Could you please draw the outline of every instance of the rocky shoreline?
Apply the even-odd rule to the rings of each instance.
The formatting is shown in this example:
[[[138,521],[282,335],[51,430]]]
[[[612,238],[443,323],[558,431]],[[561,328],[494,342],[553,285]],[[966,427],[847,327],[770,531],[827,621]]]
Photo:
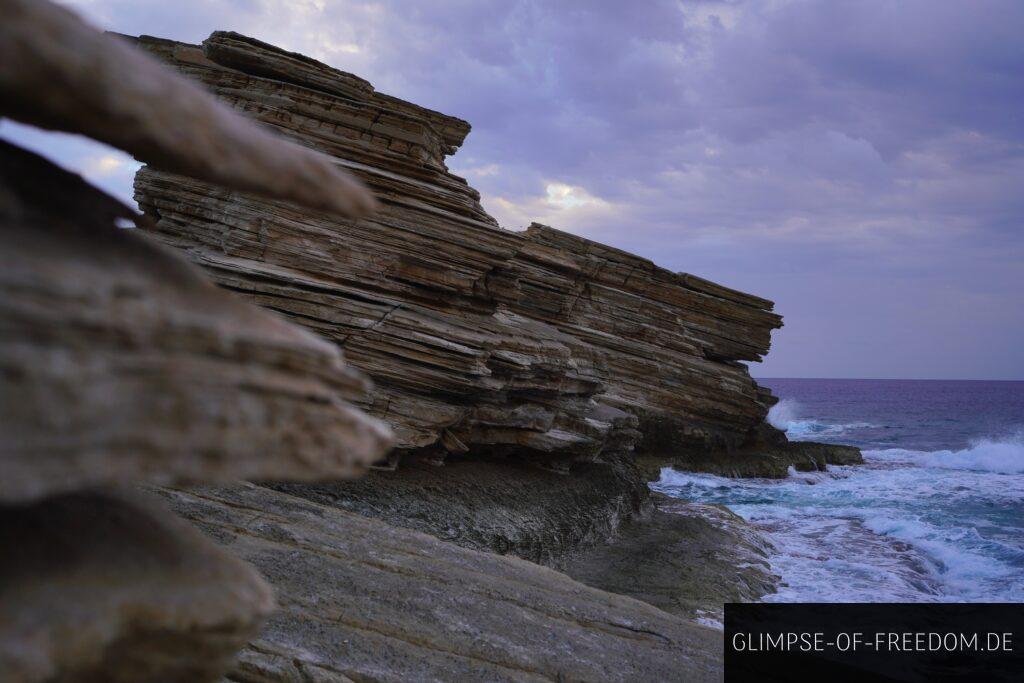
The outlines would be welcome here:
[[[469,132],[469,123],[384,94],[359,77],[238,34],[217,31],[201,45],[99,34],[63,9],[41,1],[13,0],[0,61],[0,114],[46,127],[83,133],[125,149],[147,163],[134,184],[142,216],[34,154],[4,143],[0,191],[0,400],[5,478],[0,484],[0,547],[11,558],[0,574],[0,597],[10,618],[0,622],[0,671],[9,681],[131,681],[718,680],[722,677],[720,619],[723,602],[757,599],[774,588],[764,541],[727,509],[666,500],[646,487],[664,466],[742,476],[772,476],[860,460],[855,448],[791,442],[763,421],[775,397],[754,382],[743,362],[761,359],[781,321],[770,302],[546,226],[505,231],[483,210],[478,193],[444,166]]]
[[[240,653],[240,665],[227,676],[231,681],[352,680],[408,681],[415,680],[559,681],[718,680],[721,676],[721,633],[669,614],[638,600],[585,586],[563,574],[523,560],[468,549],[416,532],[261,487],[247,485],[224,488],[164,492],[176,511],[261,572],[276,589],[279,606],[257,638]]]

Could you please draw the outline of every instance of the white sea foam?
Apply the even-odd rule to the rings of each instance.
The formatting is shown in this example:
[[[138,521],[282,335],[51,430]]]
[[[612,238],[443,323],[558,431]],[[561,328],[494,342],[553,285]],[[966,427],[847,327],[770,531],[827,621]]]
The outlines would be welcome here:
[[[678,498],[725,504],[763,531],[776,548],[769,561],[785,583],[778,594],[764,598],[771,601],[1024,601],[1022,523],[1024,516],[1024,440],[1018,438],[980,441],[963,450],[929,452],[900,449],[865,451],[866,465],[833,468],[824,473],[796,473],[784,480],[735,479],[665,470],[655,488]]]
[[[722,613],[713,613],[706,610],[699,610],[693,620],[700,624],[717,630],[724,630],[724,625],[723,621],[724,617]]]
[[[832,424],[800,417],[801,405],[792,399],[783,399],[770,409],[766,419],[773,426],[787,433],[788,437],[792,440],[826,439],[844,434],[851,429],[871,427],[870,423],[860,422],[841,424]]]
[[[984,439],[974,442],[967,448],[959,450],[943,450],[926,452],[901,449],[889,449],[864,452],[865,457],[876,459],[911,463],[919,467],[979,471],[1008,474],[1024,474],[1024,433],[1003,439]]]
[[[767,421],[778,429],[785,431],[789,429],[793,422],[797,421],[800,407],[798,403],[791,399],[782,399],[770,409],[767,416]]]

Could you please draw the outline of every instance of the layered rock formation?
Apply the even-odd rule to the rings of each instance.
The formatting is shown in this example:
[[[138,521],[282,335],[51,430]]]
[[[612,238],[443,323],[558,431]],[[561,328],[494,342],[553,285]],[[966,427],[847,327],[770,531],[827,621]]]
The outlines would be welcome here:
[[[376,92],[368,82],[319,63],[236,34],[216,32],[200,46],[142,37],[137,44],[162,57],[238,109],[294,141],[328,154],[374,189],[382,210],[372,218],[351,221],[217,189],[194,179],[146,168],[136,177],[136,198],[160,238],[186,252],[223,286],[289,316],[337,343],[351,362],[374,378],[376,389],[363,407],[393,426],[400,450],[437,461],[450,454],[509,455],[564,470],[570,463],[632,450],[687,449],[722,452],[739,447],[762,421],[773,398],[753,382],[741,360],[756,360],[768,350],[771,330],[782,323],[769,302],[687,275],[664,270],[644,259],[537,224],[522,232],[503,231],[481,208],[477,192],[447,170],[443,160],[461,144],[470,127],[465,122]]]
[[[698,613],[692,585],[711,586],[717,599],[750,598],[770,588],[762,570],[722,580],[735,563],[759,563],[755,543],[714,514],[652,512],[633,454],[682,449],[696,455],[748,453],[773,437],[761,423],[771,399],[738,362],[763,355],[778,319],[769,303],[541,225],[517,234],[500,229],[480,207],[477,194],[443,165],[468,132],[467,123],[376,92],[355,76],[234,34],[215,34],[201,47],[145,38],[137,41],[299,146],[266,132],[121,42],[82,25],[71,13],[41,0],[0,0],[0,115],[102,138],[155,165],[138,174],[136,189],[145,218],[35,155],[0,142],[0,431],[0,553],[0,679],[15,681],[211,681],[494,680],[719,680],[720,634],[680,618]],[[390,423],[410,464],[356,483],[337,483],[385,457]],[[208,533],[216,545],[130,486],[139,482]],[[194,267],[125,223],[132,223],[184,251],[222,286],[215,287]],[[650,559],[626,586],[620,569],[638,554]],[[499,552],[567,568],[597,589],[535,564]],[[666,588],[664,566],[685,577]],[[217,488],[181,488],[194,482],[222,482]],[[621,525],[620,543],[599,548]],[[691,556],[707,571],[686,573]],[[235,666],[232,654],[254,635]],[[379,202],[379,215],[355,219]],[[635,595],[666,610],[598,587]]]
[[[774,397],[751,380],[744,362],[761,359],[780,320],[770,302],[685,274],[671,272],[641,258],[540,224],[517,233],[501,229],[480,205],[478,194],[444,165],[470,130],[467,123],[378,93],[360,78],[237,34],[218,32],[198,46],[145,37],[136,40],[237,108],[295,141],[330,155],[374,190],[382,209],[371,218],[343,220],[252,197],[221,192],[196,179],[145,168],[136,176],[136,198],[160,239],[186,252],[224,287],[295,319],[343,347],[347,359],[374,378],[375,390],[362,407],[392,425],[400,446],[384,473],[345,484],[271,485],[275,490],[337,510],[352,511],[475,549],[510,554],[570,571],[589,585],[625,592],[686,617],[720,615],[722,601],[758,598],[774,586],[758,541],[725,512],[708,509],[652,510],[633,456],[662,465],[714,462],[736,475],[778,474],[797,462],[822,466],[828,455],[810,457],[763,422]],[[277,633],[278,641],[301,641],[312,626],[298,617]],[[288,658],[273,645],[252,660],[281,675],[266,657]],[[552,479],[544,470],[572,473],[568,480]],[[636,557],[656,558],[637,566]]]

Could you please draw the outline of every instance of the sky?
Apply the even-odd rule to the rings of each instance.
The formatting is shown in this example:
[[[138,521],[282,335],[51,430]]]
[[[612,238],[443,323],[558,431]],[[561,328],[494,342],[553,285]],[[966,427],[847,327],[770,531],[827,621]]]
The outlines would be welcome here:
[[[689,272],[774,300],[785,321],[764,364],[751,364],[754,376],[1024,380],[1024,2],[987,0],[635,2],[558,0],[538,1],[175,0],[78,0],[66,2],[99,28],[199,42],[215,29],[236,30],[370,79],[378,90],[469,120],[474,129],[448,166],[481,191],[484,207],[510,230],[538,221],[643,255],[670,269]],[[43,153],[129,201],[135,161],[97,143],[2,122],[0,134]]]

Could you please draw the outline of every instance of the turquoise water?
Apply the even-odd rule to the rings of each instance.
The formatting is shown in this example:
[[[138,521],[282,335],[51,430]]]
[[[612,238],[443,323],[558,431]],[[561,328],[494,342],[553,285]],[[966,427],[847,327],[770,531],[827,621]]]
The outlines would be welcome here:
[[[769,560],[783,581],[779,592],[765,600],[788,602],[833,601],[1024,601],[1024,383],[825,380],[759,380],[783,399],[769,417],[792,438],[847,443],[863,447],[866,465],[830,468],[826,473],[795,474],[784,480],[738,480],[665,470],[655,488],[676,498],[725,504],[758,527],[776,547]]]

